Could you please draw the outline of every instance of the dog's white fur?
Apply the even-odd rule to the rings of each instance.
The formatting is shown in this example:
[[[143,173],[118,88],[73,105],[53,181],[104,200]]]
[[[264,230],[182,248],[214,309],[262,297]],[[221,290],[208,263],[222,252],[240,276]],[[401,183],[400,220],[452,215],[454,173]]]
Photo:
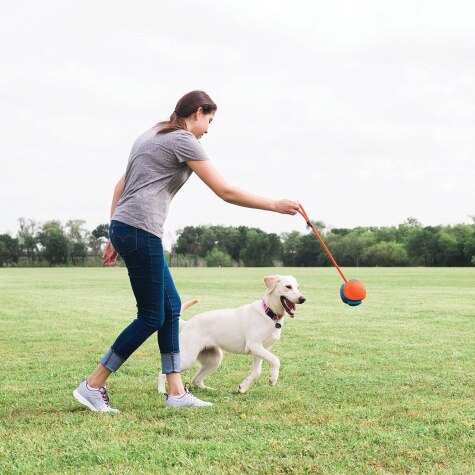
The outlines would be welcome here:
[[[195,362],[199,363],[200,369],[192,380],[193,384],[200,388],[205,388],[204,379],[220,366],[223,356],[223,351],[241,354],[249,354],[253,356],[252,372],[238,387],[239,393],[244,393],[261,374],[262,360],[267,361],[271,366],[271,373],[269,379],[269,385],[275,385],[279,375],[280,361],[269,349],[280,337],[286,312],[292,317],[295,311],[295,304],[303,303],[306,299],[301,293],[296,279],[292,276],[271,275],[264,278],[266,289],[265,298],[237,308],[216,310],[199,314],[187,321],[180,320],[180,358],[182,371],[189,369]],[[158,388],[159,392],[165,393],[165,386],[166,376],[162,373],[159,378]],[[265,313],[263,306],[263,299],[266,304],[278,317],[275,321]],[[198,300],[193,300],[181,306],[183,310],[194,304]],[[280,328],[275,327],[277,323],[281,324]]]

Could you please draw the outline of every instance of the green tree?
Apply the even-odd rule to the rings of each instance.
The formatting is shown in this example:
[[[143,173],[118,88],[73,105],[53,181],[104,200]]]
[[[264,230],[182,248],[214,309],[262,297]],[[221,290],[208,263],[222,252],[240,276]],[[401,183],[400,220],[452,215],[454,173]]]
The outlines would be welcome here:
[[[204,227],[203,231],[200,237],[199,242],[198,254],[200,257],[204,257],[210,253],[217,245],[219,241],[216,236],[216,229],[213,227]]]
[[[87,258],[87,243],[89,239],[89,233],[84,226],[86,221],[82,220],[68,220],[66,223],[66,227],[70,243],[69,248],[69,253],[72,264],[75,266],[84,262]]]
[[[399,233],[397,228],[393,227],[382,227],[376,228],[373,232],[375,241],[379,243],[380,242],[399,242]]]
[[[291,240],[288,246],[284,239],[283,248],[285,255],[285,259],[288,263],[289,260],[293,261],[295,266],[301,267],[320,266],[326,266],[328,263],[323,248],[309,226],[307,226],[308,234],[298,235],[292,233],[288,236]],[[311,223],[321,237],[325,240],[325,223],[321,221],[311,220]]]
[[[216,247],[217,248],[230,255],[233,260],[239,261],[241,250],[245,240],[247,230],[246,226],[237,228],[233,227],[213,226],[188,226],[183,229],[177,231],[178,237],[175,248],[176,252],[182,255],[192,255],[200,257],[204,257]]]
[[[297,238],[295,244],[294,265],[300,267],[326,266],[327,262],[325,258],[325,254],[321,246],[312,233],[307,233],[309,234],[302,235]]]
[[[19,220],[19,228],[17,236],[22,254],[26,255],[29,265],[41,259],[40,252],[38,246],[38,238],[39,226],[34,220],[21,217]]]
[[[302,235],[297,231],[293,231],[288,233],[283,233],[281,237],[282,241],[282,261],[283,265],[289,267],[293,266],[297,266],[296,257],[298,249],[299,241]]]
[[[232,259],[228,254],[217,248],[214,248],[206,255],[205,260],[207,267],[232,267]]]
[[[390,266],[404,266],[408,264],[408,258],[407,253],[402,243],[382,241],[369,247],[365,252],[365,261],[367,265],[392,267]]]
[[[245,266],[254,267],[274,266],[274,260],[280,260],[281,256],[281,242],[276,234],[267,234],[259,229],[250,228],[247,232],[244,246],[241,251],[240,258],[243,262]]]
[[[464,224],[460,224],[452,227],[450,226],[445,228],[445,232],[449,234],[455,240],[454,247],[449,250],[450,258],[446,265],[455,266],[467,266],[471,265],[472,256],[475,256],[475,225]]]
[[[205,257],[201,252],[201,241],[205,230],[205,226],[186,226],[186,227],[177,231],[178,238],[174,247],[174,253],[182,255],[190,254]]]
[[[420,221],[416,218],[412,217],[408,217],[405,222],[401,225],[399,226],[403,226],[406,227],[410,229],[417,228],[422,228],[422,225]]]
[[[96,227],[91,233],[92,237],[96,239],[104,238],[104,239],[108,240],[109,238],[109,225],[110,224],[106,223],[105,224],[101,224]]]
[[[475,265],[475,226],[472,225],[467,233],[464,241],[463,242],[463,250],[466,261],[468,264]]]
[[[93,256],[102,256],[102,251],[103,246],[109,238],[109,224],[100,224],[91,232],[88,238],[88,246]]]
[[[374,243],[375,239],[374,234],[366,229],[356,228],[349,233],[338,239],[329,241],[329,247],[336,260],[340,266],[355,266],[357,267],[365,264],[365,251]]]
[[[422,228],[421,224],[416,218],[408,217],[404,223],[399,225],[397,229],[398,238],[396,242],[402,242],[406,247],[406,242],[407,238],[411,231],[417,228]]]
[[[43,257],[48,261],[51,266],[63,264],[67,264],[68,261],[70,242],[63,229],[60,222],[52,220],[44,223],[41,230],[38,235],[39,241],[43,248],[42,253]]]
[[[443,229],[443,228],[438,231],[438,248],[440,256],[439,255],[438,265],[445,266],[463,265],[464,256],[463,255],[463,245],[459,246],[457,238],[450,228]]]
[[[239,261],[241,248],[245,240],[246,232],[247,228],[243,227],[238,228],[234,227],[230,227],[216,226],[215,231],[214,237],[216,246],[230,255],[233,260],[237,262]]]
[[[435,266],[442,265],[443,259],[442,249],[446,243],[444,243],[445,239],[443,236],[441,239],[441,227],[426,226],[428,227],[416,228],[412,229],[407,238],[406,242],[408,254],[416,265]]]
[[[20,247],[18,239],[12,237],[8,234],[2,234],[0,237],[0,266],[9,265],[17,263],[20,253]]]

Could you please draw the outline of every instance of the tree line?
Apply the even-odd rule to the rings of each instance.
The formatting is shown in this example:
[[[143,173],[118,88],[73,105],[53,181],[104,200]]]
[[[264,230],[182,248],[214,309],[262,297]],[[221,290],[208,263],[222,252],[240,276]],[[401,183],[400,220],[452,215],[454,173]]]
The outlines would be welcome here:
[[[0,235],[0,266],[70,266],[101,265],[101,258],[103,247],[108,238],[108,224],[102,224],[98,226],[91,232],[86,229],[84,220],[69,220],[64,225],[59,221],[55,220],[39,223],[31,219],[20,218],[18,231],[16,237],[6,234]]]
[[[453,226],[422,226],[420,222],[413,218],[408,218],[402,225],[389,227],[367,227],[326,229],[323,222],[313,222],[338,263],[342,266],[475,266],[475,218],[473,224],[460,224]],[[178,237],[173,250],[174,256],[181,255],[193,259],[201,258],[210,266],[242,265],[252,267],[281,265],[290,267],[327,266],[332,265],[322,247],[311,232],[303,233],[296,231],[279,235],[266,233],[260,229],[244,227],[200,226],[188,226],[178,232]]]
[[[475,266],[475,215],[472,224],[459,224],[452,226],[424,226],[416,219],[410,218],[398,226],[342,228],[327,229],[322,222],[313,222],[338,263],[343,266]],[[209,226],[188,226],[177,231],[177,239],[167,257],[171,266],[235,266],[258,267],[284,266],[289,267],[325,266],[331,265],[325,252],[310,231],[303,233],[296,231],[281,234],[267,233],[260,229],[247,227]],[[36,222],[30,219],[20,218],[17,237],[6,234],[0,235],[0,266],[69,266],[102,265],[101,257],[104,245],[108,238],[108,224],[99,224],[91,233],[86,229],[84,220],[69,220],[64,225],[59,221]]]

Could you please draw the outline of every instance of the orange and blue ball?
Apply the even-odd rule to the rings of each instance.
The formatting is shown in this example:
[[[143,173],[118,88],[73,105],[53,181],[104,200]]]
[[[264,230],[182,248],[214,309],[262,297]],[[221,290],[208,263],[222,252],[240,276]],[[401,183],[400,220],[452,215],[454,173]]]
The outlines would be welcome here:
[[[340,289],[340,295],[343,302],[351,306],[355,306],[360,305],[366,296],[366,289],[363,283],[355,279],[351,279],[343,284]]]

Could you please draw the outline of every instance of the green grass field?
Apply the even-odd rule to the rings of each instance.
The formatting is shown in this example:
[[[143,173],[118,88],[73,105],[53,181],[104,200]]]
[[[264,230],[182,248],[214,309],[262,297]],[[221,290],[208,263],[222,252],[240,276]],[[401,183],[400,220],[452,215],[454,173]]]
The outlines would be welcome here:
[[[295,320],[287,319],[281,341],[272,348],[281,360],[281,376],[275,388],[267,385],[268,366],[265,362],[263,377],[244,395],[237,394],[237,385],[250,370],[250,357],[227,354],[220,369],[206,381],[220,391],[195,391],[198,396],[215,402],[214,408],[167,411],[156,387],[159,359],[155,337],[150,338],[108,383],[112,405],[123,410],[119,415],[91,413],[77,403],[70,394],[81,378],[87,375],[135,313],[135,305],[124,268],[83,269],[0,269],[0,473],[45,474],[133,473],[245,474],[474,474],[475,466],[475,269],[396,269],[345,269],[346,275],[364,281],[369,294],[362,306],[352,308],[342,304],[339,297],[340,277],[333,268],[263,269],[171,269],[184,301],[196,296],[201,302],[188,311],[186,318],[205,310],[240,305],[263,297],[263,276],[274,273],[292,273],[299,281],[308,301],[298,308]],[[191,380],[191,372],[184,374],[184,381]]]

